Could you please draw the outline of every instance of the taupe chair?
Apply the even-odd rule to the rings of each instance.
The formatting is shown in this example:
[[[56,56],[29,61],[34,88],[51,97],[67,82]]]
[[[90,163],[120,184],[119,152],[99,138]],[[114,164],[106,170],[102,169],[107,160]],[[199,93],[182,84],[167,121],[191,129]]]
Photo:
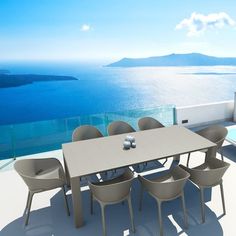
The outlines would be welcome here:
[[[140,130],[148,130],[150,129],[161,128],[165,126],[157,120],[151,117],[144,117],[140,119],[139,118],[138,125]]]
[[[215,143],[216,143],[217,147],[217,151],[220,151],[222,161],[223,160],[224,160],[223,154],[221,148],[223,144],[228,132],[226,128],[223,126],[217,125],[213,125],[206,128],[200,130],[196,132],[196,133],[205,138]],[[191,153],[188,154],[187,162],[187,166],[189,166],[190,157]],[[200,151],[205,153],[206,156],[207,150],[202,150]]]
[[[142,131],[145,130],[160,128],[166,127],[164,125],[157,120],[151,117],[142,117],[144,118],[140,118],[138,122],[139,129]],[[166,157],[165,160],[163,164],[164,165],[168,160]]]
[[[102,137],[104,136],[102,134],[96,127],[88,125],[84,125],[79,127],[78,127],[73,131],[72,136],[72,141],[80,141],[90,139]]]
[[[223,210],[224,216],[226,213],[224,195],[222,178],[224,174],[230,165],[230,164],[227,163],[221,160],[214,158],[210,158],[203,163],[203,164],[192,169],[181,165],[180,166],[188,172],[190,173],[190,180],[199,187],[200,191],[201,209],[202,223],[206,222],[205,221],[205,217],[204,198],[204,188],[214,187],[215,186],[220,185],[221,194]]]
[[[114,135],[122,134],[127,133],[135,132],[135,129],[129,124],[123,121],[115,121],[111,123],[110,123],[107,129],[108,133],[109,136]]]
[[[107,132],[109,136],[123,134],[128,133],[135,132],[135,130],[131,125],[126,122],[122,121],[115,121],[111,123],[110,123],[107,128]],[[114,171],[116,172],[116,168]]]
[[[186,229],[188,226],[186,210],[185,203],[184,194],[184,190],[183,190],[186,182],[190,175],[190,174],[178,166],[177,166],[172,169],[166,174],[163,176],[150,180],[146,179],[146,178],[139,175],[138,177],[142,185],[141,188],[139,209],[141,212],[142,206],[143,190],[146,190],[150,195],[156,199],[158,207],[158,211],[160,231],[160,235],[163,236],[163,228],[161,208],[162,202],[167,201],[173,200],[179,197],[181,197],[184,216],[184,221]]]
[[[75,129],[72,134],[72,142],[79,141],[81,141],[91,139],[97,138],[104,137],[102,133],[95,127],[90,125],[82,125],[84,126],[80,126]],[[107,172],[104,173],[107,175]]]
[[[14,167],[17,172],[22,178],[28,187],[29,193],[28,191],[28,196],[25,210],[23,214],[26,214],[25,225],[28,225],[32,200],[35,193],[37,193],[61,187],[64,195],[65,204],[68,216],[70,215],[66,194],[64,185],[65,186],[66,182],[64,173],[63,168],[59,160],[55,158],[46,158],[44,159],[25,159],[19,160],[15,162]]]
[[[133,217],[133,211],[131,201],[131,186],[133,178],[133,173],[128,169],[126,169],[124,173],[120,176],[113,179],[104,182],[92,183],[90,181],[89,185],[91,192],[91,214],[93,214],[93,200],[95,200],[100,204],[102,216],[103,234],[105,236],[107,235],[105,220],[105,208],[107,205],[114,204],[127,200],[128,202],[130,216],[131,224],[132,231],[135,232],[134,222]]]

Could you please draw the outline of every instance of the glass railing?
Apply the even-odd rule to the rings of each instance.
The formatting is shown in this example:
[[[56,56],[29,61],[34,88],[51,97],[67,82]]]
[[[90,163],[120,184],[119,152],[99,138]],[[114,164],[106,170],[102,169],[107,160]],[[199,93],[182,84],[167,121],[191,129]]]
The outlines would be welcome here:
[[[166,126],[174,125],[175,121],[175,105],[166,105],[152,108],[139,109],[115,112],[109,112],[105,113],[61,119],[42,121],[27,123],[8,125],[0,126],[0,160],[15,158],[20,156],[33,154],[43,152],[59,149],[61,148],[62,143],[70,142],[73,130],[77,127],[83,125],[91,125],[95,126],[105,135],[107,135],[107,125],[113,121],[118,120],[126,121],[138,130],[137,123],[140,118],[147,116],[152,117],[158,120]]]

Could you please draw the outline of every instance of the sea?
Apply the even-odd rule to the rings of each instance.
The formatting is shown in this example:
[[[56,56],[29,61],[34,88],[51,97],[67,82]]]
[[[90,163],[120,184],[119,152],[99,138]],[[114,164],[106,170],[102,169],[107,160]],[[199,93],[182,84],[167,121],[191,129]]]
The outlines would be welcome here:
[[[18,63],[8,62],[6,63],[0,63],[0,69],[8,70],[12,74],[62,75],[63,76],[75,76],[76,80],[37,82],[16,87],[0,88],[0,125],[22,123],[35,121],[56,119],[108,112],[128,110],[143,108],[156,107],[163,105],[172,104],[178,106],[185,106],[230,100],[234,100],[234,93],[236,90],[236,66],[230,66],[172,67],[137,67],[129,68],[107,67],[102,63],[62,62],[24,62]]]

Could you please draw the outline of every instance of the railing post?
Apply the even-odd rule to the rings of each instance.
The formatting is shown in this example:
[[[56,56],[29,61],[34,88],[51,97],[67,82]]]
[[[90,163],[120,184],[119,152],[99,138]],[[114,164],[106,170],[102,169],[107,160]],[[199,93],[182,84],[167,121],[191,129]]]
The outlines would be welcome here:
[[[234,112],[233,119],[235,123],[236,121],[236,91],[234,94]]]
[[[177,125],[177,110],[176,106],[174,106],[173,111],[173,125]]]

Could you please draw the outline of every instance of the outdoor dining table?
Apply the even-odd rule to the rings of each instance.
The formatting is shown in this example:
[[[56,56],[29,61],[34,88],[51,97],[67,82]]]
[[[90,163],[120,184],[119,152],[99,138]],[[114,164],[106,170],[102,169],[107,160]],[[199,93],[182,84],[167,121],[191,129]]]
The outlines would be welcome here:
[[[141,163],[163,158],[175,156],[204,149],[208,149],[206,158],[216,158],[216,145],[212,142],[198,135],[186,128],[175,125],[174,126],[135,132],[128,134],[135,137],[136,144],[136,148],[132,148],[128,150],[123,150],[123,143],[127,134],[118,135],[86,140],[82,141],[67,143],[62,145],[65,168],[66,175],[71,187],[72,195],[73,212],[75,227],[79,228],[84,224],[82,204],[82,197],[80,185],[81,177],[109,170]]]

